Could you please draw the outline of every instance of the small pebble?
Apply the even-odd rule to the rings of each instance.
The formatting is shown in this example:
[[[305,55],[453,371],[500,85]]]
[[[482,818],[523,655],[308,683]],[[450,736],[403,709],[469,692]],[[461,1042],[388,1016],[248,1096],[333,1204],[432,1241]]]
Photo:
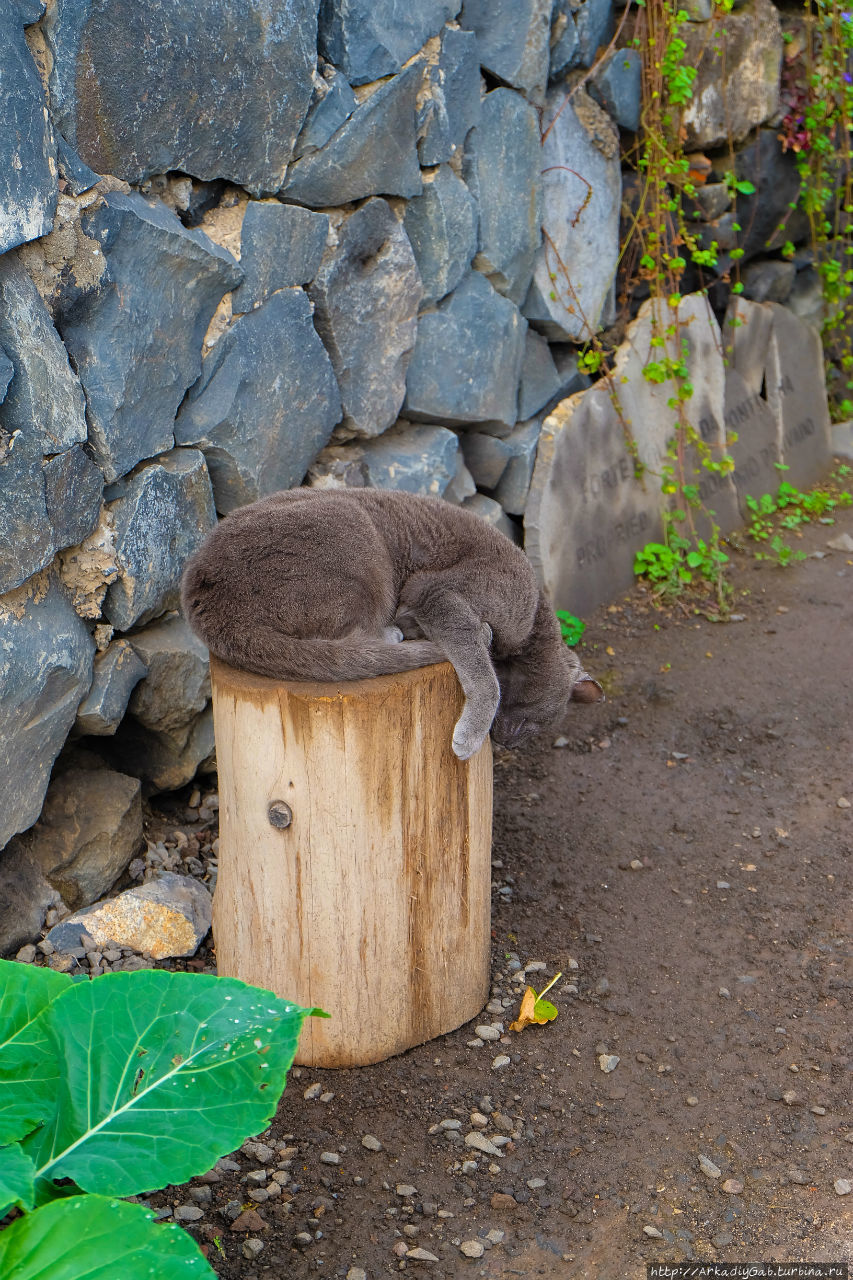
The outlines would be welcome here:
[[[731,994],[728,988],[724,987],[721,987],[718,992],[718,995],[722,998],[729,999],[731,998]]]
[[[346,1280],[367,1280],[367,1273],[362,1267],[351,1267],[346,1274]]]
[[[721,1177],[721,1170],[706,1156],[700,1154],[698,1159],[701,1170],[707,1176],[715,1179]]]
[[[467,1160],[462,1162],[461,1167],[461,1172],[464,1174],[469,1175],[477,1172],[479,1166],[476,1160]]]
[[[470,1124],[476,1128],[482,1129],[487,1127],[489,1123],[488,1117],[477,1111],[473,1111],[470,1116]]]
[[[196,1222],[204,1216],[204,1212],[195,1205],[177,1205],[174,1210],[174,1217],[176,1221],[183,1222]]]
[[[736,1179],[726,1179],[722,1184],[722,1188],[723,1192],[733,1195],[740,1195],[744,1189],[744,1183]]]
[[[851,803],[848,799],[844,797],[840,797],[837,801],[837,807],[844,809],[848,809],[851,807]]]
[[[264,1249],[264,1245],[263,1241],[255,1237],[249,1237],[243,1242],[242,1249],[242,1254],[246,1259],[253,1260],[257,1258]]]
[[[620,1061],[620,1057],[616,1055],[610,1055],[602,1053],[598,1056],[598,1061],[601,1071],[605,1073],[610,1073],[616,1069]]]
[[[492,1245],[496,1245],[502,1243],[505,1237],[505,1231],[497,1229],[492,1229],[488,1231],[486,1238]]]
[[[687,1105],[692,1107],[698,1105],[699,1099],[693,1095],[689,1095],[685,1100]]]
[[[379,1151],[383,1148],[381,1143],[373,1134],[365,1134],[361,1140],[361,1145],[365,1148],[372,1151]]]
[[[839,1196],[845,1196],[849,1194],[853,1191],[853,1182],[847,1179],[839,1178],[834,1181],[833,1185],[836,1192]]]
[[[303,1098],[306,1100],[314,1100],[320,1097],[323,1091],[322,1083],[316,1082],[307,1087],[303,1093]]]
[[[492,1063],[492,1069],[497,1070],[510,1065],[511,1061],[510,1057],[505,1054],[499,1054],[494,1059]]]
[[[530,1179],[525,1183],[530,1190],[537,1190],[546,1186],[546,1179],[535,1177]]]
[[[439,1127],[446,1131],[456,1131],[462,1129],[462,1123],[460,1120],[453,1118],[447,1118],[439,1122]]]
[[[417,1194],[416,1189],[412,1184],[398,1184],[395,1189],[397,1195],[403,1198],[408,1199],[413,1197]]]
[[[478,1258],[482,1257],[485,1251],[485,1246],[481,1241],[474,1239],[463,1241],[460,1246],[460,1252],[465,1256],[471,1258]]]
[[[498,1028],[490,1025],[482,1025],[476,1027],[476,1035],[484,1041],[496,1041],[500,1039],[501,1032]]]
[[[662,1233],[656,1228],[647,1224],[643,1229],[644,1234],[648,1237],[656,1239],[662,1239],[663,1237]]]
[[[36,946],[30,943],[22,946],[16,954],[16,959],[20,962],[29,964],[34,960],[36,953]]]
[[[503,1154],[487,1137],[474,1129],[465,1136],[465,1145],[489,1155],[496,1156]]]
[[[339,1154],[334,1152],[322,1152],[320,1156],[320,1162],[330,1165],[339,1165],[341,1162],[341,1158]]]
[[[503,1013],[503,1004],[501,999],[494,999],[487,1004],[485,1012],[497,1015]]]
[[[629,865],[630,869],[635,871],[639,871],[643,870],[643,862],[639,859],[632,859]]]
[[[808,1178],[804,1171],[796,1168],[787,1169],[787,1177],[789,1181],[797,1185],[808,1185]]]
[[[439,1260],[436,1256],[425,1249],[418,1247],[407,1251],[404,1256],[408,1259],[419,1261],[432,1262],[438,1262]]]
[[[526,973],[543,972],[548,968],[545,961],[535,960],[527,963],[524,967]]]
[[[730,883],[724,880],[718,880],[716,883],[716,887],[721,890],[727,890],[731,888]]]
[[[826,1115],[826,1108],[816,1105],[810,1108],[810,1113],[820,1116]]]

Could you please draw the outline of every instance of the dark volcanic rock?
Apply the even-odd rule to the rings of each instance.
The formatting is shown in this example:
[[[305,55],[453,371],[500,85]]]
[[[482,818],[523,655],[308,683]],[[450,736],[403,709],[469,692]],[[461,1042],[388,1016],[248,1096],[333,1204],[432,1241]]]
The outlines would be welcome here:
[[[480,210],[480,250],[474,265],[488,277],[495,288],[519,305],[524,299],[531,280],[536,252],[541,240],[542,206],[542,155],[537,112],[519,94],[507,89],[496,89],[483,99],[481,123],[473,136]]]
[[[597,70],[590,83],[590,93],[621,127],[631,131],[637,131],[640,123],[641,97],[641,58],[637,49],[616,49]]]
[[[240,265],[245,274],[243,282],[234,292],[232,301],[234,312],[246,312],[279,289],[305,284],[314,278],[324,250],[329,224],[328,215],[316,213],[294,205],[284,205],[277,201],[249,202],[242,224]]]
[[[3,33],[3,48],[0,52],[0,242],[0,253],[51,232],[58,195],[56,146],[48,118],[42,85],[24,37],[22,15],[14,0],[0,0],[0,29]]]
[[[425,177],[423,194],[408,202],[404,220],[405,231],[409,237],[423,284],[425,303],[437,301],[453,290],[467,272],[477,250],[477,206],[467,187],[448,165],[443,165]]]
[[[87,165],[136,183],[151,175],[177,169],[204,180],[224,178],[258,191],[277,190],[312,97],[318,0],[293,0],[283,5],[271,5],[268,0],[209,0],[201,14],[177,0],[151,0],[142,6],[131,0],[57,0],[46,17],[44,29],[53,58],[50,80],[52,110],[61,132]]]
[[[344,204],[375,194],[411,197],[420,193],[421,182],[416,145],[416,103],[424,80],[424,66],[419,61],[385,83],[362,102],[349,118],[322,148],[295,161],[289,168],[282,192],[288,199],[311,206],[322,207]]]
[[[13,836],[29,827],[39,815],[53,764],[73,723],[79,703],[90,686],[94,645],[87,627],[74,610],[64,589],[46,575],[0,601],[0,686],[4,691],[0,704],[0,775],[3,779],[3,803],[0,807],[0,848]]]
[[[53,530],[47,511],[41,451],[30,437],[11,438],[4,433],[0,437],[0,594],[19,586],[51,560],[56,549]]]
[[[147,668],[128,639],[113,640],[104,653],[97,655],[94,661],[92,686],[77,712],[76,727],[82,734],[100,736],[114,734],[125,713],[132,690],[146,673]]]
[[[436,35],[447,20],[456,17],[462,0],[420,0],[415,4],[400,5],[394,0],[321,0],[318,37],[320,50],[329,61],[342,70],[352,84],[359,85],[369,83],[399,71],[405,62],[417,52],[429,38]]]
[[[459,20],[461,26],[474,31],[478,37],[481,65],[503,81],[527,93],[536,101],[542,101],[548,76],[550,24],[553,0],[465,0]]]
[[[417,340],[408,371],[405,416],[417,419],[453,425],[492,420],[512,427],[517,418],[517,395],[524,348],[526,324],[514,304],[494,291],[486,278],[475,270],[435,310],[424,313],[419,320]]]
[[[422,286],[410,240],[387,202],[375,198],[347,217],[337,228],[337,243],[327,248],[320,270],[308,292],[315,305],[314,322],[328,352],[339,384],[344,414],[344,426],[358,435],[374,436],[395,422],[405,395],[406,370],[415,340]]]
[[[9,434],[18,430],[44,454],[52,454],[86,441],[85,401],[79,380],[70,367],[67,353],[36,287],[14,253],[0,257],[0,341],[15,370],[0,410],[0,426]]]
[[[203,456],[195,449],[177,449],[139,468],[107,491],[115,527],[116,560],[120,568],[120,577],[110,585],[103,606],[104,615],[116,627],[123,630],[178,606],[180,576],[185,562],[216,522],[210,482]]]
[[[418,145],[421,164],[429,166],[447,161],[462,145],[469,131],[479,123],[481,106],[479,56],[476,36],[471,32],[446,28],[442,31],[438,63],[430,66],[428,73],[428,90],[421,105],[419,124],[422,136]]]
[[[148,202],[137,194],[112,193],[82,221],[87,235],[101,245],[106,267],[95,289],[65,299],[58,324],[86,391],[91,443],[108,481],[127,473],[137,462],[172,446],[174,415],[186,391],[200,374],[202,339],[218,303],[226,291],[238,283],[242,276],[236,261],[199,231],[186,229],[161,201]]]
[[[564,380],[557,368],[546,340],[533,330],[528,329],[519,392],[519,420],[524,422],[535,414],[564,389]]]
[[[192,388],[174,425],[177,443],[198,445],[207,457],[217,509],[223,514],[267,494],[300,483],[312,459],[327,442],[341,414],[339,393],[329,359],[312,324],[310,303],[301,288],[278,290],[264,305],[236,320],[205,358],[200,379]]]
[[[323,64],[321,74],[314,82],[314,96],[303,126],[293,150],[293,160],[321,148],[350,116],[356,108],[357,100],[346,78],[334,67],[329,64]]]
[[[103,474],[81,446],[75,446],[46,460],[43,466],[47,514],[53,528],[56,550],[77,545],[93,531],[98,522],[103,490]]]

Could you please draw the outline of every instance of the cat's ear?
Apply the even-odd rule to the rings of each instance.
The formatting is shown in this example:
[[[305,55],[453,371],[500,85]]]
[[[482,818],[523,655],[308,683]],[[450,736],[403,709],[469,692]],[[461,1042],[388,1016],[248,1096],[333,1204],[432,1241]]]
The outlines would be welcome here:
[[[605,694],[601,685],[581,669],[579,676],[572,689],[571,700],[583,703],[592,703],[605,700]]]

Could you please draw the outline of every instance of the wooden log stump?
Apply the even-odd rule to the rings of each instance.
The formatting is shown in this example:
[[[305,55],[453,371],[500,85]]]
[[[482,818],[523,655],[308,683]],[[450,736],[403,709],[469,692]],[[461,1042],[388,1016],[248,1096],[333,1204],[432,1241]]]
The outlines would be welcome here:
[[[445,663],[397,675],[341,684],[279,682],[235,670],[211,658],[220,805],[219,869],[212,912],[218,971],[259,985],[308,1007],[319,1006],[333,1016],[305,1021],[295,1062],[314,1066],[341,1067],[377,1062],[458,1027],[481,1011],[487,998],[489,974],[492,784],[491,748],[488,740],[473,759],[461,763],[451,752],[451,733],[463,699],[453,667]]]

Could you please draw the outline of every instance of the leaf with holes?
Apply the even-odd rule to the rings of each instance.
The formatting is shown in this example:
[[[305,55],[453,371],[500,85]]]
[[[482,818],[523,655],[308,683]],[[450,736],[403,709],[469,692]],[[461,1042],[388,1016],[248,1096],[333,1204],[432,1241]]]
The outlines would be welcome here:
[[[36,1164],[38,1202],[61,1194],[53,1180],[67,1177],[85,1191],[126,1196],[185,1181],[210,1169],[216,1159],[265,1127],[274,1114],[295,1051],[302,1022],[312,1012],[235,979],[157,970],[110,974],[67,988],[41,1015],[42,1030],[63,1068],[56,1085],[54,1110],[44,1124],[21,1144]]]

